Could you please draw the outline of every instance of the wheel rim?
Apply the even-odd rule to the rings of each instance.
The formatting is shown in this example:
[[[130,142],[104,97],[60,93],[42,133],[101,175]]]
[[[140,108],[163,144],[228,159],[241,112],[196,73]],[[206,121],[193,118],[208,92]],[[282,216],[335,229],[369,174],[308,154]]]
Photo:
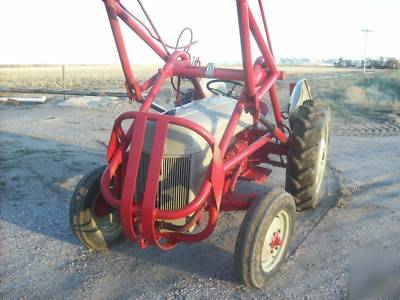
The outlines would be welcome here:
[[[327,157],[327,149],[329,134],[329,126],[327,125],[324,130],[321,138],[319,146],[318,155],[315,184],[316,186],[316,195],[318,195],[320,191],[322,184],[326,165]]]
[[[119,215],[115,209],[107,204],[100,194],[96,200],[94,207],[92,216],[94,221],[96,225],[96,228],[103,232],[111,232],[119,227]]]
[[[275,217],[271,223],[267,231],[264,241],[261,256],[261,267],[264,272],[269,272],[275,268],[275,267],[281,260],[286,248],[287,248],[289,232],[289,216],[286,211],[282,210]]]

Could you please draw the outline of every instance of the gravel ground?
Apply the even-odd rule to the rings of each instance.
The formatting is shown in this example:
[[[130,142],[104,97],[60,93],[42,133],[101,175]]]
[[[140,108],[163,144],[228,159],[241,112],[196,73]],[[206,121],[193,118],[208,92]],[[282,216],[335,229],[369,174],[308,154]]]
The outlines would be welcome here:
[[[127,109],[125,102],[114,101],[112,106],[90,108],[60,106],[57,100],[43,105],[31,106],[19,106],[1,105],[0,110],[0,227],[1,241],[0,247],[0,298],[61,298],[65,299],[86,298],[100,299],[117,298],[179,298],[199,299],[208,298],[273,298],[329,299],[346,298],[349,294],[349,261],[351,254],[359,249],[389,249],[400,253],[400,182],[400,136],[398,127],[378,124],[352,124],[353,131],[349,131],[346,120],[340,119],[335,120],[330,150],[328,172],[325,182],[325,192],[317,209],[297,214],[296,230],[289,256],[281,271],[265,290],[244,289],[233,276],[233,252],[237,233],[244,213],[223,213],[217,229],[212,236],[200,243],[190,245],[182,244],[168,253],[155,249],[141,250],[131,242],[124,242],[105,254],[85,250],[71,232],[68,221],[69,199],[76,184],[86,171],[105,163],[105,147],[116,114]],[[275,170],[265,187],[247,183],[240,184],[241,191],[252,189],[261,193],[271,187],[283,185],[283,170]],[[378,134],[382,131],[391,134]]]

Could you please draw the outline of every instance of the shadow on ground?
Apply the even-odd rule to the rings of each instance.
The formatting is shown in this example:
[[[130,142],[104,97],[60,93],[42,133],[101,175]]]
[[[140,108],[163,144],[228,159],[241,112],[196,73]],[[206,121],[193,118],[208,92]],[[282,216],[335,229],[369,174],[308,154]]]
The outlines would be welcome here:
[[[79,281],[85,276],[103,268],[121,262],[125,271],[135,273],[141,270],[151,277],[158,277],[160,272],[172,272],[172,278],[186,274],[195,274],[204,279],[213,278],[227,282],[236,282],[233,273],[233,255],[236,238],[244,212],[222,214],[216,230],[207,240],[194,244],[179,244],[174,250],[166,252],[156,249],[140,250],[134,243],[125,241],[107,253],[97,253],[86,250],[79,243],[70,230],[68,217],[69,199],[76,184],[87,171],[104,164],[104,150],[90,148],[2,132],[0,136],[0,161],[1,165],[0,192],[2,196],[0,218],[5,228],[14,225],[15,229],[10,227],[9,232],[28,232],[30,236],[42,237],[57,242],[53,251],[59,251],[63,256],[63,244],[68,243],[78,250],[78,256],[67,257],[67,263],[61,269],[75,271],[74,280]],[[328,169],[329,176],[325,183],[325,194],[318,209],[297,214],[296,231],[290,251],[292,255],[327,212],[338,201],[339,187],[338,177],[333,169]],[[240,183],[239,190],[243,192],[250,191],[262,194],[269,188],[251,183]],[[268,182],[269,186],[282,186],[283,170],[275,170],[275,176]],[[41,253],[26,253],[26,255],[36,255]]]

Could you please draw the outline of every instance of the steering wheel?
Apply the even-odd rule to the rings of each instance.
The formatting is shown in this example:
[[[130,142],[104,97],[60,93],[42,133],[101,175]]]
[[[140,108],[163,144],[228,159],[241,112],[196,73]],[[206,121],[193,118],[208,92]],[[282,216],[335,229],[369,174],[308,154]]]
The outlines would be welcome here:
[[[223,95],[231,98],[238,99],[239,99],[239,95],[234,95],[235,88],[238,86],[243,88],[243,84],[240,82],[235,81],[231,80],[222,80],[216,79],[218,80],[212,80],[208,82],[207,81],[206,87],[210,92],[216,95]],[[227,85],[227,90],[229,91],[223,91],[215,87],[210,86],[217,83],[221,83],[225,84],[227,83],[233,86],[229,87]]]

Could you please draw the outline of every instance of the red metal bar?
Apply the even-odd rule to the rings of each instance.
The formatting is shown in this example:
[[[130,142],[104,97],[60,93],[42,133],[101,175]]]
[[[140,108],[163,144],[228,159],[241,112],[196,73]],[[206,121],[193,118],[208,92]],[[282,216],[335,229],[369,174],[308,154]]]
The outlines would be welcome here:
[[[131,68],[125,45],[117,17],[117,15],[114,9],[114,0],[106,0],[104,1],[110,23],[114,38],[117,48],[121,63],[128,87],[126,88],[134,90],[138,99],[141,99],[141,90],[137,83],[135,79]],[[132,94],[130,90],[128,90],[128,94]]]
[[[206,71],[206,67],[193,66],[186,63],[177,63],[173,71],[173,75],[177,76],[200,77],[205,77]],[[229,80],[244,81],[244,75],[243,70],[232,69],[224,68],[215,68],[213,74],[213,78],[224,80]]]
[[[141,90],[144,91],[148,89],[149,88],[154,85],[154,83],[156,80],[158,76],[158,73],[156,73],[144,82],[141,85]]]
[[[217,223],[218,215],[218,211],[216,207],[212,205],[209,209],[209,220],[205,229],[199,233],[194,234],[174,233],[168,232],[160,233],[160,236],[170,239],[172,241],[180,241],[190,243],[198,242],[203,240],[209,236],[214,230]]]
[[[109,187],[110,183],[116,172],[119,165],[121,164],[122,160],[122,156],[123,150],[121,150],[124,146],[125,145],[120,145],[120,146],[115,152],[113,158],[112,158],[102,176],[101,181],[100,188],[101,186],[101,192],[104,198],[109,205],[115,208],[120,208],[120,199],[117,198],[112,192]]]
[[[141,113],[142,112],[148,111],[156,96],[159,92],[160,91],[162,86],[166,79],[167,78],[172,76],[172,71],[171,71],[174,65],[174,64],[179,58],[183,60],[188,60],[189,58],[187,53],[185,52],[174,52],[169,58],[162,70],[159,72],[158,76],[153,85],[148,95],[142,105],[140,109]]]
[[[236,127],[239,121],[244,108],[245,91],[243,90],[238,101],[237,102],[233,111],[230,119],[224,133],[222,137],[219,145],[222,158],[223,157],[224,157],[226,153],[231,141]]]
[[[278,75],[276,74],[274,74],[268,77],[257,91],[257,95],[260,99],[265,95],[267,91],[269,91],[274,84],[278,77]]]
[[[185,218],[201,208],[205,203],[210,195],[212,185],[210,181],[206,179],[203,183],[198,194],[195,199],[186,206],[182,208],[173,211],[156,209],[156,213],[157,219],[170,220]]]
[[[265,12],[263,5],[262,0],[258,0],[259,6],[261,12],[262,18],[263,23],[265,32],[266,35],[269,48],[270,51],[272,56],[274,57],[272,46],[272,45],[268,28],[266,19]]]
[[[276,88],[276,84],[275,84],[273,85],[272,85],[269,91],[271,101],[272,107],[273,105],[274,117],[278,128],[282,128],[283,121],[282,118],[279,101],[278,98]]]
[[[156,245],[161,248],[163,247],[158,243],[154,227],[156,214],[155,213],[155,204],[159,183],[159,179],[166,136],[168,128],[168,119],[162,119],[155,123],[155,128],[148,172],[146,179],[146,188],[144,192],[142,208],[142,228],[143,236],[150,245]],[[135,157],[138,161],[140,158],[140,154]],[[132,214],[130,214],[130,218],[132,219]]]
[[[265,60],[266,64],[269,68],[273,76],[275,77],[271,85],[269,82],[268,85],[265,82],[265,86],[258,91],[260,98],[264,95],[266,91],[269,91],[272,107],[273,105],[274,116],[278,127],[281,128],[282,126],[282,120],[279,102],[276,91],[275,81],[280,77],[279,71],[277,69],[272,55],[269,48],[266,45],[263,39],[262,34],[259,29],[257,25],[256,21],[251,11],[249,11],[249,15],[250,27],[253,35],[260,49]]]
[[[241,45],[242,49],[242,55],[243,67],[245,74],[245,85],[246,95],[249,101],[255,101],[255,89],[254,78],[251,53],[250,36],[249,13],[249,9],[248,5],[247,0],[237,0],[238,21],[239,25]]]
[[[195,66],[191,65],[187,62],[177,61],[172,71],[174,76],[181,76],[197,78],[204,77],[206,72],[206,67]],[[215,68],[212,78],[223,80],[245,81],[245,74],[243,70],[226,68]],[[266,70],[260,66],[254,69],[254,81],[256,86],[260,85],[267,76]]]
[[[117,15],[136,33],[148,46],[152,48],[155,53],[162,59],[166,62],[169,56],[165,51],[165,50],[159,46],[153,38],[145,31],[141,28],[140,24],[133,19],[129,14],[117,1],[113,0],[105,0],[105,1],[114,3],[114,8]]]
[[[269,49],[265,43],[264,39],[255,19],[250,9],[248,13],[249,23],[249,27],[260,50],[264,58],[266,64],[272,74],[278,74],[279,72],[276,67],[274,59]]]
[[[134,240],[136,237],[133,224],[132,215],[134,204],[134,198],[136,183],[140,160],[138,159],[141,155],[143,145],[147,116],[142,114],[136,118],[134,123],[131,138],[131,148],[129,152],[129,156],[124,181],[123,180],[122,194],[120,208],[120,216],[122,228],[126,236]]]

